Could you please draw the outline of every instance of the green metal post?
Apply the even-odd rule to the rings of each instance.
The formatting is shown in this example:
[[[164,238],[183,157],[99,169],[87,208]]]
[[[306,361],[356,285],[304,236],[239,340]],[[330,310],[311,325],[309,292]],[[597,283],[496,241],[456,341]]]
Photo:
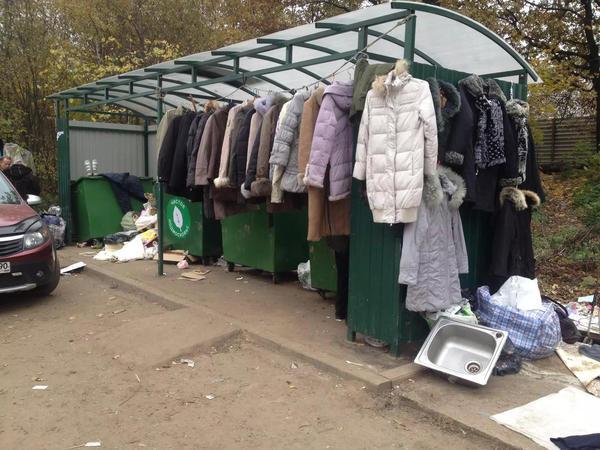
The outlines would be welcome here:
[[[413,14],[406,23],[405,28],[405,38],[404,53],[403,58],[411,62],[414,62],[415,46],[416,22],[416,15],[414,10],[410,10],[410,14]]]
[[[149,158],[148,135],[148,120],[144,119],[143,143],[144,157],[144,173],[146,177],[149,175]]]
[[[157,203],[158,225],[158,276],[164,276],[163,266],[164,262],[163,256],[164,234],[164,184],[159,180],[157,183],[158,190],[157,191]],[[162,77],[160,74],[157,79],[157,85],[158,89],[157,96],[157,124],[160,124],[163,114],[162,87]]]
[[[69,128],[69,114],[68,110],[69,104],[69,99],[64,99],[64,117],[61,113],[61,101],[55,101],[57,153],[59,203],[62,210],[62,215],[66,222],[66,241],[70,244],[72,237],[71,193],[70,165]]]

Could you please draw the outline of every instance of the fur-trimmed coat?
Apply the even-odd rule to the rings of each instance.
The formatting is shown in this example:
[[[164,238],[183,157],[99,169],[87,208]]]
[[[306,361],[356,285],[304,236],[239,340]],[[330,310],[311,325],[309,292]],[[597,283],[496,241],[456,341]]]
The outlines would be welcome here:
[[[419,208],[416,222],[405,225],[398,283],[407,285],[406,308],[412,311],[439,311],[461,301],[459,273],[468,273],[468,258],[459,208],[462,203],[466,193],[464,181],[461,177],[450,169],[439,165],[436,172],[440,183],[426,183],[423,193],[423,202]]]
[[[436,115],[436,120],[438,135],[438,160],[441,164],[445,164],[446,149],[452,126],[452,119],[459,112],[461,105],[461,101],[459,92],[453,85],[447,82],[433,78],[428,78],[426,81],[428,82],[432,96]]]
[[[506,185],[518,184],[515,177],[516,161],[516,144],[512,127],[505,109],[506,97],[494,79],[483,79],[476,75],[471,75],[459,82],[459,90],[461,101],[461,108],[454,118],[451,132],[445,154],[445,163],[451,166],[461,174],[465,180],[467,191],[466,202],[473,203],[475,209],[490,212],[494,212],[496,208],[496,196],[500,180]],[[475,160],[475,146],[479,115],[475,102],[481,96],[499,101],[502,111],[503,147],[508,164],[506,163],[483,168],[477,168]]]
[[[532,243],[531,222],[532,209],[540,205],[540,198],[534,191],[522,190],[512,187],[506,187],[501,190],[499,198],[501,206],[494,220],[494,232],[490,276],[490,289],[493,294],[510,276],[517,275],[531,279],[535,278],[535,262]]]
[[[378,223],[410,223],[416,220],[422,194],[424,177],[430,177],[435,183],[437,159],[437,128],[434,106],[428,82],[413,78],[408,72],[408,62],[399,60],[395,68],[385,77],[378,77],[367,95],[365,106],[360,125],[356,151],[356,161],[353,174],[355,178],[366,181],[367,194],[374,221]]]

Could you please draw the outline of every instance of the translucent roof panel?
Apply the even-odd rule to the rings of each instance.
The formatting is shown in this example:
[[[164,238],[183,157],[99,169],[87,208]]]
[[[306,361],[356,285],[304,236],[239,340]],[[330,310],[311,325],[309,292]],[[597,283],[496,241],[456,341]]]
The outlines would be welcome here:
[[[107,103],[120,104],[144,114],[156,115],[158,79],[162,80],[165,108],[181,104],[189,105],[189,94],[199,101],[207,98],[241,100],[268,92],[299,89],[319,83],[328,84],[333,80],[332,73],[337,72],[336,79],[351,79],[361,40],[367,35],[367,54],[372,63],[393,61],[404,56],[404,48],[409,19],[415,26],[415,62],[470,73],[489,75],[518,83],[520,75],[528,74],[528,81],[538,80],[538,76],[528,63],[498,36],[480,24],[453,11],[423,3],[394,1],[339,15],[313,24],[303,25],[223,47],[212,51],[205,51],[107,78],[50,96],[57,98],[89,96],[101,104]],[[106,99],[106,87],[111,98]]]

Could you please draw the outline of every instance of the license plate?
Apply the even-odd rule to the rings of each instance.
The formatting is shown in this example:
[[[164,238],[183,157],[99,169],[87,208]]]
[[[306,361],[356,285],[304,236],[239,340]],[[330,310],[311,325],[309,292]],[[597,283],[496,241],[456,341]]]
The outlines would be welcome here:
[[[11,271],[11,266],[10,262],[0,262],[0,273],[10,273]]]

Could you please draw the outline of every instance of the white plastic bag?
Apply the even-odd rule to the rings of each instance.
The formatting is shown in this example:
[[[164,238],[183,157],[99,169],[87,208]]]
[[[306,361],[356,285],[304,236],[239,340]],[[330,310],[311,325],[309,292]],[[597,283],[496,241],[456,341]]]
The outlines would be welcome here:
[[[511,276],[491,298],[492,302],[502,306],[509,306],[523,311],[538,310],[543,310],[542,301],[537,279],[530,279],[519,276]]]
[[[308,290],[314,290],[311,285],[311,279],[310,260],[304,263],[300,263],[297,268],[298,278],[302,287]]]

